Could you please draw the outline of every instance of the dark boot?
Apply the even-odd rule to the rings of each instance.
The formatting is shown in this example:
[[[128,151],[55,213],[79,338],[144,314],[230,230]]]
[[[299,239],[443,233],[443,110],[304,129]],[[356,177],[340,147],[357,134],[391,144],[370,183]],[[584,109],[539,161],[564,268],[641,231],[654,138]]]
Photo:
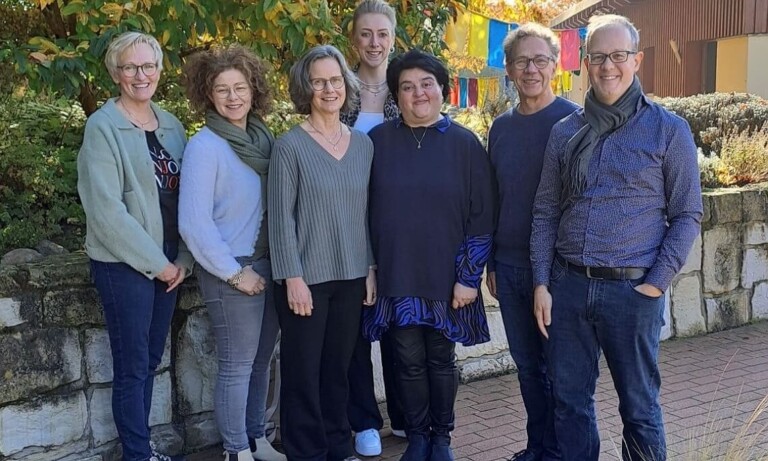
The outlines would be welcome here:
[[[401,457],[399,461],[426,461],[430,460],[430,441],[428,437],[423,435],[414,434],[408,436],[408,445],[406,450]]]
[[[454,461],[453,453],[450,445],[445,445],[431,444],[431,451],[429,461]]]

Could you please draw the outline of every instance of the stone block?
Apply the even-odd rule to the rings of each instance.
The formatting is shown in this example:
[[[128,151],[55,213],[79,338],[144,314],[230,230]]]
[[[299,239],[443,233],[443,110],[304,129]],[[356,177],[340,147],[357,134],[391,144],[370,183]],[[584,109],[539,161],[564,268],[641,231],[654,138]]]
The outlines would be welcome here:
[[[19,325],[26,322],[22,317],[21,308],[21,301],[11,298],[0,298],[0,329]]]
[[[152,405],[150,413],[149,422],[150,426],[154,426],[168,424],[172,423],[172,388],[170,372],[165,372],[155,376],[153,388]]]
[[[671,291],[672,305],[672,313],[674,321],[676,336],[681,337],[694,336],[706,332],[706,321],[703,314],[702,307],[702,302],[701,283],[698,275],[694,274],[681,278],[674,283]]]
[[[504,352],[496,355],[470,359],[458,364],[461,383],[466,383],[509,373],[517,369],[511,357],[508,353]]]
[[[759,245],[768,243],[768,224],[765,222],[754,222],[746,224],[744,232],[744,245]]]
[[[28,461],[84,461],[92,459],[89,454],[85,454],[88,450],[89,444],[87,436],[76,441],[61,446],[49,447],[41,447],[35,446],[29,447],[17,453],[10,459]],[[97,461],[103,461],[100,457]]]
[[[751,302],[752,312],[752,319],[768,319],[768,282],[762,282],[755,285]]]
[[[487,315],[491,341],[473,346],[467,348],[457,343],[456,350],[457,360],[462,361],[471,358],[476,358],[496,354],[501,352],[508,351],[508,346],[502,318],[500,310],[488,310]]]
[[[9,402],[53,389],[59,386],[79,380],[81,376],[82,353],[77,331],[60,328],[51,328],[11,334],[0,334],[0,368],[3,372],[0,382],[0,404]]]
[[[705,301],[708,322],[707,329],[710,332],[718,331],[735,327],[745,324],[749,321],[748,296],[748,291],[739,291],[714,298],[706,298]]]
[[[757,221],[764,222],[768,221],[768,188],[767,190],[764,184],[762,187],[756,187],[749,189],[745,188],[742,192],[743,212],[743,221],[748,222]]]
[[[0,456],[9,456],[22,450],[27,447],[53,447],[67,444],[82,438],[86,432],[88,417],[86,398],[82,390],[75,393],[40,402],[6,406],[0,409]]]
[[[42,301],[40,295],[34,292],[24,292],[16,296],[7,298],[0,298],[0,330],[24,324],[39,327],[42,309]]]
[[[89,404],[90,414],[90,427],[94,445],[97,447],[117,438],[118,434],[114,422],[111,404],[112,388],[97,388],[92,391]]]
[[[31,264],[26,267],[29,273],[29,283],[32,287],[39,288],[48,288],[64,286],[90,285],[90,267],[87,255],[78,253],[76,254],[71,254],[52,256],[47,258],[39,263]]]
[[[177,305],[177,309],[182,310],[191,310],[204,307],[204,303],[197,287],[197,284],[186,279],[179,289]]]
[[[0,259],[0,266],[21,265],[32,263],[42,260],[45,257],[35,250],[27,248],[18,248],[5,253]]]
[[[664,323],[662,326],[660,333],[660,340],[664,340],[668,339],[672,337],[674,333],[672,320],[671,315],[671,299],[670,294],[668,289],[664,294],[664,306],[663,317]]]
[[[44,321],[49,324],[76,327],[84,325],[103,325],[104,323],[100,299],[95,288],[91,287],[84,287],[80,288],[67,288],[60,290],[46,292],[43,297]]]
[[[681,269],[679,274],[682,275],[687,274],[694,271],[700,271],[702,268],[702,237],[700,233],[696,238],[687,257],[686,261],[684,265]]]
[[[184,449],[184,441],[182,437],[171,424],[161,425],[151,427],[151,438],[155,443],[159,452],[173,456],[179,455]]]
[[[704,292],[715,294],[725,293],[738,287],[740,277],[742,253],[739,228],[735,226],[718,226],[704,232],[703,241],[703,254],[702,269],[704,277]]]
[[[178,334],[175,365],[175,370],[180,414],[185,416],[213,410],[213,392],[217,371],[216,353],[214,340],[207,311],[201,309],[189,314]]]
[[[207,412],[184,418],[184,430],[187,451],[193,451],[208,447],[215,445],[221,442],[221,438],[212,412]]]
[[[703,229],[708,229],[712,227],[711,218],[711,206],[710,197],[709,193],[703,193],[702,196],[703,213],[701,223]]]
[[[768,248],[762,247],[757,248],[749,248],[744,251],[744,257],[741,278],[741,286],[748,289],[751,288],[755,282],[768,280]]]
[[[730,223],[740,223],[742,220],[742,199],[740,190],[721,189],[708,194],[710,199],[710,211],[711,215],[710,222],[711,225],[718,225]]]
[[[28,276],[27,272],[23,271],[18,266],[0,266],[0,297],[9,297],[15,295],[21,291],[21,286],[26,284],[26,280]]]
[[[103,329],[89,329],[85,331],[85,359],[87,376],[90,383],[107,383],[112,381],[113,377],[113,364],[111,354],[111,348],[107,331]]]

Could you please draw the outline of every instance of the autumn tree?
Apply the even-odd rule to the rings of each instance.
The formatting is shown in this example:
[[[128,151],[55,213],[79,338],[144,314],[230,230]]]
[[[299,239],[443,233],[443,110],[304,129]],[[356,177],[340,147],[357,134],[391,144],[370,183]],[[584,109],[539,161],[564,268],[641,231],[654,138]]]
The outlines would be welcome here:
[[[258,54],[271,62],[276,69],[285,70],[310,47],[320,43],[330,43],[338,47],[349,56],[348,26],[357,0],[139,0],[122,1],[99,0],[0,0],[0,4],[19,18],[18,25],[37,17],[40,27],[23,28],[15,33],[0,33],[0,59],[12,64],[16,72],[27,77],[31,88],[50,89],[78,99],[87,114],[94,112],[98,103],[113,85],[103,65],[103,55],[110,41],[116,34],[129,30],[140,30],[157,37],[164,49],[166,72],[177,72],[185,56],[214,44],[236,41],[253,48]],[[454,17],[458,8],[466,5],[466,0],[398,0],[389,2],[398,10],[397,48],[408,49],[416,46],[438,53],[444,46],[442,38],[443,25]]]

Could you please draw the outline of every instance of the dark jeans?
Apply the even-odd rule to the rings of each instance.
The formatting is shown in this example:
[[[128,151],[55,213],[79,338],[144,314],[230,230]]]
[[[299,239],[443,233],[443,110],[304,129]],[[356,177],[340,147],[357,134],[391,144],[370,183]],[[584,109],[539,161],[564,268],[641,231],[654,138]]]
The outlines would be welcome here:
[[[666,457],[665,433],[659,395],[661,381],[657,361],[660,331],[663,324],[664,298],[651,298],[633,290],[642,280],[625,281],[588,279],[585,275],[563,268],[557,260],[553,265],[550,289],[553,299],[552,322],[549,328],[548,355],[556,405],[555,414],[555,425],[558,441],[565,460],[582,461],[598,461],[600,445],[594,406],[594,395],[599,369],[598,361],[602,348],[619,398],[619,411],[623,425],[622,459],[639,461],[644,460],[665,461]]]
[[[498,299],[511,355],[518,369],[518,377],[522,399],[527,413],[527,434],[528,438],[527,449],[539,459],[547,461],[561,458],[554,430],[554,404],[551,384],[548,378],[545,360],[543,338],[539,332],[533,313],[533,297],[532,272],[530,268],[516,267],[497,262],[495,275]]]
[[[91,276],[101,299],[110,342],[113,364],[112,412],[122,447],[124,461],[147,461],[151,455],[149,444],[150,439],[149,418],[155,370],[161,361],[177,297],[177,290],[166,294],[167,284],[158,280],[150,280],[125,263],[110,263],[91,260]],[[172,261],[177,257],[178,242],[165,242],[164,254]]]
[[[398,386],[408,436],[429,436],[450,443],[450,433],[454,428],[454,406],[458,388],[458,370],[456,365],[455,344],[434,328],[422,326],[409,326],[407,327],[394,327],[389,330],[393,346],[396,351]]]
[[[373,367],[371,359],[371,343],[362,336],[362,329],[358,329],[358,337],[348,374],[349,380],[349,400],[347,413],[352,430],[358,432],[369,429],[380,430],[383,426],[383,420],[376,400],[373,376]],[[387,409],[392,429],[402,430],[405,426],[396,388],[394,353],[388,331],[381,336],[380,345],[382,367]]]
[[[346,414],[348,394],[348,369],[360,326],[361,302],[365,294],[365,278],[355,280],[333,281],[308,286],[312,294],[313,308],[311,316],[297,316],[289,308],[285,284],[275,284],[275,302],[281,330],[281,412],[280,416],[282,443],[289,461],[321,460],[335,461],[342,460],[352,454],[350,426]]]

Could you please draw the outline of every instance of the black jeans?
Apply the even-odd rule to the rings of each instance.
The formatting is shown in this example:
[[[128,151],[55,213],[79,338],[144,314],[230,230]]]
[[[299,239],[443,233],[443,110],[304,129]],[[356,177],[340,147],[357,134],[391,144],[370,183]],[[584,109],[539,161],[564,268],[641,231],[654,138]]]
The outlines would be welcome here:
[[[383,426],[383,419],[376,400],[373,376],[373,365],[371,359],[371,343],[361,335],[363,330],[359,328],[357,341],[348,374],[349,378],[349,400],[347,413],[352,430],[358,432],[369,429],[380,430]],[[403,430],[405,425],[396,387],[395,366],[394,353],[388,331],[384,332],[380,341],[380,346],[383,378],[385,390],[387,410],[392,429]]]
[[[351,280],[327,282],[308,286],[312,294],[313,306],[312,315],[303,317],[294,314],[289,308],[285,284],[275,284],[275,302],[281,329],[281,437],[287,458],[291,461],[333,461],[342,460],[352,454],[351,434],[346,412],[348,395],[348,368],[357,338],[360,323],[361,301],[365,295],[365,278]]]
[[[428,436],[450,442],[450,433],[454,428],[454,406],[458,388],[458,370],[456,365],[455,344],[434,328],[419,326],[390,328],[390,335],[396,354],[398,390],[409,438],[413,435]]]

